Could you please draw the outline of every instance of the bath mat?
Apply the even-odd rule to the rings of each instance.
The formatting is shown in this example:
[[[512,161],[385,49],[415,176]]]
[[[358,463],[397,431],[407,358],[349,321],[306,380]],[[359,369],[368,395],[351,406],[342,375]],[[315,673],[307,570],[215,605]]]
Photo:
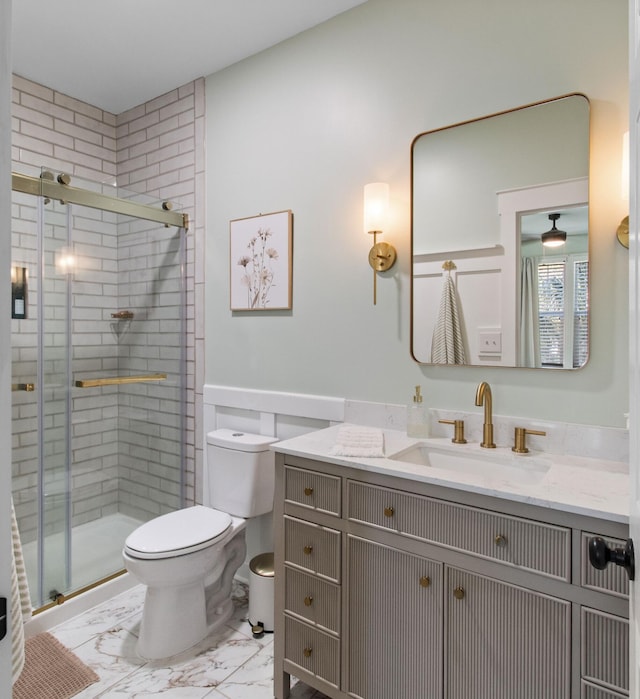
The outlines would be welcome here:
[[[69,699],[88,686],[98,681],[99,677],[75,655],[46,631],[26,640],[26,659],[23,671],[13,686],[13,699]]]

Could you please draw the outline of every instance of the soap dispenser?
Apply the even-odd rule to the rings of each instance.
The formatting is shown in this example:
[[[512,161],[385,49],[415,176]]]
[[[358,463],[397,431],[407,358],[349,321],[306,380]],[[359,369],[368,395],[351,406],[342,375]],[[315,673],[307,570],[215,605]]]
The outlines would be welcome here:
[[[423,402],[423,398],[421,394],[421,385],[415,386],[415,394],[412,401],[407,407],[407,436],[415,438],[425,438],[429,437],[429,419],[427,409]]]

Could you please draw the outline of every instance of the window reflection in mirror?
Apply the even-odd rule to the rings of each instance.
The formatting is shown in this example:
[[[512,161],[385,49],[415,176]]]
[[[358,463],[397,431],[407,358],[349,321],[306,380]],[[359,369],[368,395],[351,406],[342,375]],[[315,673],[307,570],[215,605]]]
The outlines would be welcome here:
[[[582,367],[588,358],[588,216],[589,102],[583,95],[570,95],[418,135],[412,144],[412,354],[418,362],[494,366],[568,369]],[[566,233],[566,241],[558,248],[543,247],[540,236],[554,227]]]

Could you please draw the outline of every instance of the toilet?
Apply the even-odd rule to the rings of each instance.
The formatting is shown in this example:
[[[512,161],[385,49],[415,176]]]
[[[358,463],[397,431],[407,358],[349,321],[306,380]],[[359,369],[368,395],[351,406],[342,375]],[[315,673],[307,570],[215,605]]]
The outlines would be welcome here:
[[[170,657],[190,648],[227,621],[233,612],[231,592],[233,578],[246,556],[245,533],[246,519],[270,512],[273,506],[274,478],[274,454],[269,449],[275,438],[226,429],[218,429],[207,434],[207,454],[204,478],[203,505],[196,505],[160,516],[141,525],[127,537],[122,553],[126,570],[147,587],[139,636],[136,651],[143,659],[154,660]]]

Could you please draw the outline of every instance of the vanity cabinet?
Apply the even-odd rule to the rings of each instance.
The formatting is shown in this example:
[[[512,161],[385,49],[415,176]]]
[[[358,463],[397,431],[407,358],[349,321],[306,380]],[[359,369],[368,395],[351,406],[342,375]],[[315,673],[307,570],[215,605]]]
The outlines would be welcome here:
[[[538,699],[545,697],[564,699],[571,697],[570,678],[571,654],[571,606],[569,602],[490,578],[455,568],[447,568],[445,596],[447,639],[446,653],[447,689],[446,696],[452,699]]]
[[[443,605],[443,566],[439,562],[405,553],[359,537],[347,536],[348,583],[346,591],[348,619],[345,635],[348,640],[346,658],[347,670],[346,691],[351,696],[375,699],[389,699],[389,688],[393,687],[393,697],[442,697],[443,677]]]
[[[587,547],[590,536],[600,535],[612,546],[622,545],[627,534],[625,525],[503,499],[289,455],[276,454],[274,691],[277,699],[288,697],[290,674],[335,699],[542,699],[613,699],[628,696],[628,584],[624,570],[611,566],[600,572],[589,565]]]

